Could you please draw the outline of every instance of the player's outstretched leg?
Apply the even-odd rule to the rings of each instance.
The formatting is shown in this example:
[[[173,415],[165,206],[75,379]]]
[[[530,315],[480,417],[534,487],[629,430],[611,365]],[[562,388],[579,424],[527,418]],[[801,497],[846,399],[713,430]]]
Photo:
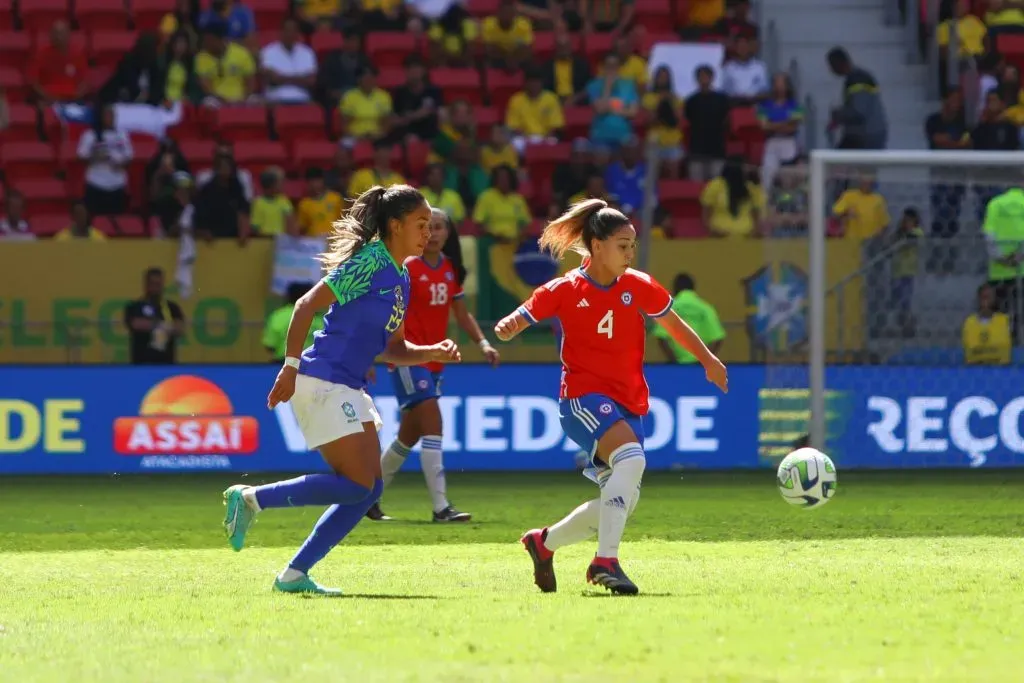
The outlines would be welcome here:
[[[590,582],[607,588],[615,594],[636,594],[638,589],[621,568],[618,558],[618,552],[626,521],[633,505],[633,500],[642,479],[646,463],[645,453],[639,443],[632,442],[623,444],[614,450],[607,459],[611,473],[601,491],[598,533],[598,552],[587,571],[587,578]]]
[[[597,533],[600,505],[600,501],[596,499],[582,504],[557,523],[547,528],[530,530],[520,539],[533,562],[535,583],[542,592],[554,592],[558,589],[553,564],[554,552],[559,548],[585,540]]]

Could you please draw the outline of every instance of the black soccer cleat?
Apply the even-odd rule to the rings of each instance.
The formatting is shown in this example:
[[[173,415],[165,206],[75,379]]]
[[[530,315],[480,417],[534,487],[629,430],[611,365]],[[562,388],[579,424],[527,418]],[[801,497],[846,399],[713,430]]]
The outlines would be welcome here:
[[[638,587],[627,577],[616,558],[605,558],[595,557],[587,571],[587,582],[604,587],[614,594],[627,595],[636,595],[639,591]]]
[[[556,592],[557,588],[556,578],[553,566],[553,552],[544,545],[544,541],[546,534],[546,529],[535,529],[527,532],[520,539],[533,562],[535,583],[541,591],[547,593]]]
[[[433,522],[444,523],[452,523],[467,522],[472,519],[472,514],[465,512],[458,511],[454,506],[450,505],[439,512],[433,512]]]
[[[379,503],[374,503],[367,511],[364,516],[373,521],[391,521],[393,518],[385,514],[381,509]]]

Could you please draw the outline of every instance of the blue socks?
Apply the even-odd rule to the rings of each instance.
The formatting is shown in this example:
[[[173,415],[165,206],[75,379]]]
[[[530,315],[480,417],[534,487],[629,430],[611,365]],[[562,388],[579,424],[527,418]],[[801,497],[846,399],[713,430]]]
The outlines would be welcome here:
[[[289,568],[306,573],[329,553],[331,549],[343,540],[362,519],[371,506],[380,499],[383,489],[383,482],[379,479],[374,482],[373,489],[367,492],[365,488],[360,487],[364,492],[364,498],[360,501],[332,505],[321,517],[311,533],[289,564]]]
[[[343,476],[332,474],[311,474],[254,488],[255,499],[260,509],[307,506],[314,505],[353,504],[361,502],[371,494],[371,490]]]

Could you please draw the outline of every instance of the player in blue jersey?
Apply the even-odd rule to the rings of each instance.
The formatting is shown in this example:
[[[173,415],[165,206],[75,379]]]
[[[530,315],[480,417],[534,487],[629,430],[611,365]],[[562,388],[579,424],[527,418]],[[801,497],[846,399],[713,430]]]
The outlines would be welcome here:
[[[421,255],[429,238],[430,207],[418,190],[404,184],[385,189],[378,186],[364,192],[334,227],[327,250],[321,257],[327,275],[296,303],[288,331],[285,362],[268,397],[268,408],[289,401],[309,449],[318,449],[332,473],[314,474],[256,487],[236,485],[223,492],[227,509],[224,524],[231,546],[239,552],[256,514],[263,509],[316,505],[330,505],[289,565],[275,579],[274,588],[280,592],[338,595],[340,591],[320,586],[308,576],[308,571],[349,534],[382,493],[379,440],[380,418],[366,390],[366,377],[376,357],[395,365],[417,365],[428,362],[459,362],[459,351],[452,340],[421,346],[405,341],[404,321],[410,289],[408,271],[401,265],[408,257]],[[315,313],[327,308],[323,329],[315,334],[313,345],[302,350]]]

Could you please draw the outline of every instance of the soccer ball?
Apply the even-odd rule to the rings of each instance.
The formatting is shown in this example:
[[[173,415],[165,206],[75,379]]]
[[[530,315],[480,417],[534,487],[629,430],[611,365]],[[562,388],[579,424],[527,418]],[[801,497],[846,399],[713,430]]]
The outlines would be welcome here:
[[[813,448],[807,447],[793,451],[783,459],[778,468],[777,483],[782,496],[787,503],[806,508],[823,505],[829,501],[835,494],[837,486],[837,474],[834,464],[828,456]]]

